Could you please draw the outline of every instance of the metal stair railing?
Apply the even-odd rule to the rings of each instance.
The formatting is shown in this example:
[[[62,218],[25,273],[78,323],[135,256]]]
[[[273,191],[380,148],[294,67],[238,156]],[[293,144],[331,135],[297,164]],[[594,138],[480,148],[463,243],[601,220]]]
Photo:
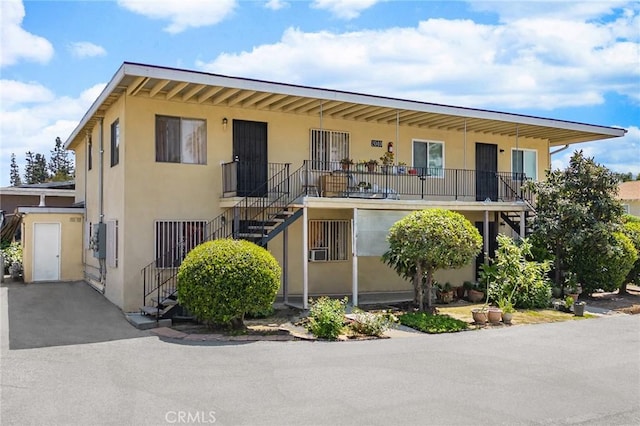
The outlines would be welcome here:
[[[308,173],[308,164],[305,160],[303,165],[292,173],[288,165],[246,196],[234,206],[227,209],[218,216],[206,224],[206,234],[201,242],[222,238],[231,238],[238,239],[243,233],[241,229],[241,214],[244,218],[243,226],[251,223],[263,224],[259,227],[260,235],[259,241],[263,246],[268,240],[268,236],[265,237],[268,223],[278,216],[284,209],[290,208],[291,204],[305,194],[300,173]],[[143,282],[143,307],[151,296],[156,295],[158,303],[163,292],[165,297],[169,297],[175,293],[177,286],[177,272],[184,252],[179,246],[171,249],[144,267],[141,271]],[[281,226],[290,224],[285,221]],[[171,267],[163,267],[168,263]],[[159,318],[159,306],[157,318]]]

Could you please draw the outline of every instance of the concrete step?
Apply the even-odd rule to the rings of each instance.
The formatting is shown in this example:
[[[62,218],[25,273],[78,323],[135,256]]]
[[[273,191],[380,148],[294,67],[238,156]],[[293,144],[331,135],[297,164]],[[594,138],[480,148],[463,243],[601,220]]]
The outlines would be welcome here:
[[[162,316],[170,309],[171,309],[171,306],[159,309],[157,307],[153,306],[144,306],[140,308],[141,312],[151,317]]]
[[[157,303],[163,306],[173,306],[178,304],[178,301],[174,299],[168,298],[163,298],[161,297],[159,301],[158,301],[156,297],[152,297],[151,300],[155,303]]]

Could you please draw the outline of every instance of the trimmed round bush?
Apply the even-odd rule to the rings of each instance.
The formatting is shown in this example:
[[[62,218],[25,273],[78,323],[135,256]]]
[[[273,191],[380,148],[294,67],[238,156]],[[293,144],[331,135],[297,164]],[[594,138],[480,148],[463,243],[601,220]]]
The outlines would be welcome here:
[[[600,289],[607,291],[614,291],[620,287],[633,267],[638,255],[632,240],[621,232],[614,232],[606,245],[598,244],[586,244],[574,256],[573,261],[575,265],[574,269],[585,293],[591,294]]]
[[[210,324],[230,324],[236,327],[242,326],[245,313],[256,312],[267,310],[273,303],[280,284],[281,268],[277,261],[267,250],[245,240],[219,239],[201,244],[189,252],[179,268],[178,277],[178,301],[200,321]]]
[[[628,274],[623,285],[627,283],[632,283],[636,285],[640,285],[640,219],[635,220],[628,220],[624,225],[624,233],[630,240],[633,244],[636,250],[637,258],[631,270]]]

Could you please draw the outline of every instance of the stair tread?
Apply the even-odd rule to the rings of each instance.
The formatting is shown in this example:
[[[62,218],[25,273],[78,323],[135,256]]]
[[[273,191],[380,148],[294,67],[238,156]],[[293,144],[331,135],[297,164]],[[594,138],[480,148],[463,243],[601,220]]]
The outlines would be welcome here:
[[[161,316],[165,314],[168,310],[167,308],[161,309],[151,306],[143,306],[142,308],[141,306],[141,311],[145,314],[146,314],[150,316],[157,316],[158,314]]]
[[[160,299],[159,304],[163,305],[164,306],[172,306],[178,304],[178,302],[177,300],[166,297],[167,298],[161,298],[161,301]],[[156,303],[158,303],[157,297],[152,297],[151,300]]]
[[[245,238],[249,237],[250,238],[261,238],[269,236],[267,235],[269,234],[253,233],[238,233],[238,236]]]

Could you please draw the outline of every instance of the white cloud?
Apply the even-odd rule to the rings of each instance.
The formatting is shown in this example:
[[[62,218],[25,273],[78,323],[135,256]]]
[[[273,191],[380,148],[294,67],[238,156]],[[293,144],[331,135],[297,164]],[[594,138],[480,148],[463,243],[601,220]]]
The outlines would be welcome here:
[[[48,89],[38,83],[28,83],[12,80],[4,80],[0,80],[0,97],[3,112],[8,107],[12,107],[18,104],[40,103],[51,101],[54,97],[53,93]]]
[[[268,0],[265,4],[265,8],[273,10],[280,10],[289,7],[290,4],[288,2],[281,0]]]
[[[236,0],[217,0],[213,1],[199,0],[190,1],[178,0],[159,0],[155,1],[133,0],[118,0],[119,5],[131,11],[153,19],[170,20],[169,25],[163,29],[172,34],[179,33],[188,29],[214,25],[222,21],[232,13],[236,5]]]
[[[27,60],[45,63],[49,61],[54,53],[53,47],[49,41],[42,37],[30,33],[26,31],[21,27],[23,19],[25,16],[25,10],[22,1],[16,0],[0,0],[0,40],[2,41],[0,51],[0,67],[3,67],[15,64],[22,60]]]
[[[0,186],[7,186],[9,177],[8,168],[11,153],[15,153],[17,162],[22,174],[24,170],[24,152],[29,151],[42,153],[49,157],[49,152],[53,149],[56,137],[60,137],[64,141],[70,134],[86,111],[95,100],[103,89],[106,84],[97,84],[85,90],[77,97],[57,97],[47,88],[36,83],[25,83],[4,80],[0,82],[1,93],[0,112],[0,133],[2,137],[2,143],[0,149],[0,170]],[[22,93],[29,96],[28,100],[20,101],[19,97]]]
[[[606,93],[617,93],[639,102],[640,56],[640,10],[628,8],[622,13],[588,20],[559,16],[518,19],[498,24],[480,24],[470,20],[428,19],[413,27],[338,33],[324,31],[311,33],[294,28],[286,29],[279,42],[254,47],[251,51],[221,54],[210,62],[198,61],[195,66],[210,72],[284,81],[434,102],[475,107],[520,109],[529,108],[550,110],[563,107],[602,105]],[[580,17],[596,13],[582,11]],[[600,6],[597,10],[609,11],[609,7]]]
[[[570,145],[569,149],[557,154],[552,157],[552,168],[557,169],[563,169],[567,167],[569,163],[569,159],[576,150],[583,150],[586,157],[594,157],[598,163],[604,164],[613,171],[623,173],[631,172],[635,175],[640,174],[640,128],[636,126],[632,126],[627,129],[627,133],[624,137],[596,142],[592,142]]]
[[[371,7],[381,0],[314,0],[311,7],[316,9],[327,10],[340,19],[350,20],[358,17],[362,11]]]
[[[79,58],[94,57],[101,56],[105,56],[107,53],[103,47],[90,42],[83,41],[81,42],[73,42],[69,44],[69,49],[73,55]]]

